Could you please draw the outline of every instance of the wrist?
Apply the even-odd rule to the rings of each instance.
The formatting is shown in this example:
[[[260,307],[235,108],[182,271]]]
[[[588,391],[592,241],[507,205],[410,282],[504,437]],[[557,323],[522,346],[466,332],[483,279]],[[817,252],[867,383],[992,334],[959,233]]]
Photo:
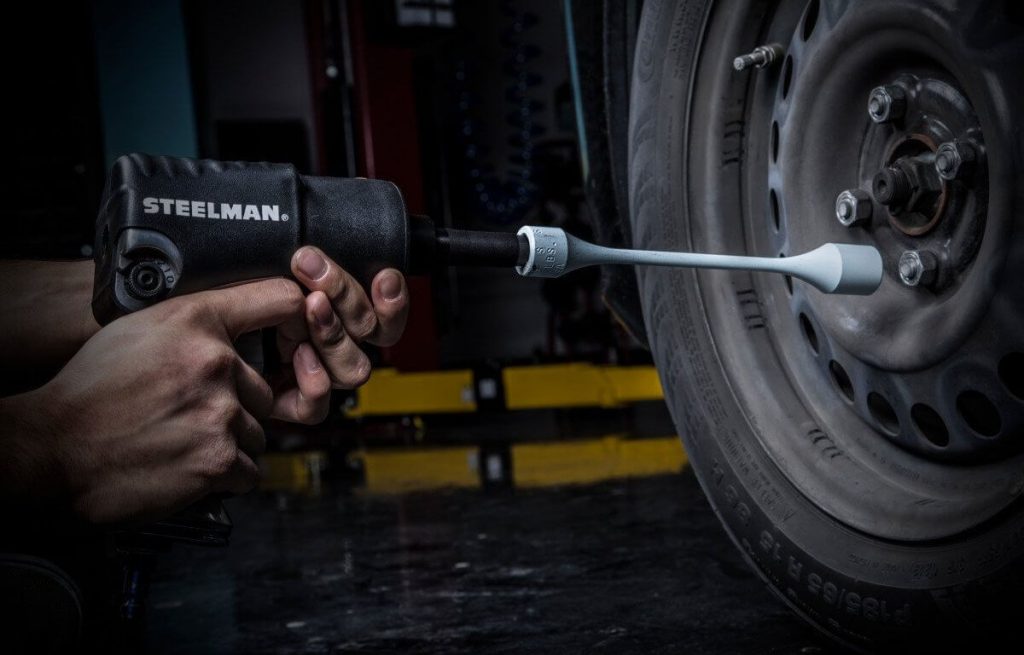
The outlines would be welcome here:
[[[17,261],[0,263],[0,330],[5,336],[0,342],[0,358],[6,366],[30,373],[62,366],[99,328],[91,312],[91,305],[95,266],[92,261],[60,262]]]
[[[102,328],[96,320],[90,303],[86,305],[84,310],[79,318],[79,323],[78,335],[76,341],[76,349],[83,345],[97,332]]]
[[[74,293],[78,310],[77,332],[74,349],[78,349],[96,333],[101,327],[96,320],[92,308],[92,295],[94,280],[94,265],[92,261],[82,261],[73,263],[76,281]]]
[[[3,443],[4,457],[0,459],[0,501],[19,512],[62,505],[67,495],[66,477],[63,469],[59,435],[54,409],[47,398],[48,384],[38,390],[0,399],[0,437]]]

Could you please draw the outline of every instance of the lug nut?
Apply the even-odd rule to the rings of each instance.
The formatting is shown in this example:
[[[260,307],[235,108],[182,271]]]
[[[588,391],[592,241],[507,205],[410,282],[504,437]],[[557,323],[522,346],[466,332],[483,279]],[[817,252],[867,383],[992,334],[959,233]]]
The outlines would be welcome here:
[[[754,67],[759,69],[767,67],[782,58],[784,51],[783,47],[778,44],[768,44],[757,47],[749,53],[736,57],[733,62],[733,66],[736,71],[742,71],[748,68]]]
[[[912,287],[930,285],[936,280],[938,265],[936,257],[929,251],[908,250],[901,255],[898,266],[898,270],[901,281],[907,286]]]
[[[872,202],[869,194],[861,189],[849,189],[841,192],[837,198],[835,206],[836,216],[839,222],[846,227],[852,227],[867,222],[872,216]]]
[[[887,85],[874,88],[871,92],[868,104],[868,112],[871,119],[876,123],[883,123],[897,120],[904,115],[906,108],[906,93],[902,86],[896,85]]]
[[[962,177],[968,173],[976,157],[974,149],[970,144],[958,141],[950,141],[940,145],[936,152],[935,159],[935,168],[940,177],[946,180],[952,180]]]

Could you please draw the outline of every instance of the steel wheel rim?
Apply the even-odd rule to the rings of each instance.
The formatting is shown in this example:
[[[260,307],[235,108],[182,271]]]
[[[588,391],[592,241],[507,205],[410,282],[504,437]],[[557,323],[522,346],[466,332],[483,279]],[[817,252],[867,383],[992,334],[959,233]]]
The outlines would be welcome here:
[[[844,364],[843,346],[822,327],[816,307],[805,300],[806,291],[800,283],[760,276],[753,278],[774,350],[774,361],[782,367],[805,404],[811,420],[797,422],[810,427],[795,436],[760,434],[765,448],[786,475],[815,505],[856,530],[888,539],[911,541],[945,539],[990,519],[1012,503],[1021,490],[1021,456],[1004,452],[986,464],[970,467],[917,453],[897,441],[905,421],[914,427],[933,418],[917,402],[891,409],[896,421],[887,427],[884,405],[899,390],[898,381],[865,383],[854,366]],[[797,226],[787,207],[787,188],[773,157],[785,156],[789,131],[776,110],[788,74],[788,98],[798,97],[802,71],[800,57],[826,32],[839,13],[828,3],[793,2],[779,8],[765,32],[788,46],[789,72],[786,63],[774,71],[763,71],[753,80],[746,117],[749,133],[741,187],[745,197],[745,245],[748,253],[783,255],[799,242],[787,239],[787,231]],[[824,448],[852,461],[846,476],[855,483],[843,485],[839,480],[822,480],[821,457]],[[712,326],[732,320],[733,311],[710,287],[718,282],[701,284]],[[736,375],[729,375],[739,398],[765,392]],[[996,361],[994,368],[1003,388],[1000,404],[1013,397]],[[843,187],[836,187],[818,200],[829,205]],[[956,382],[971,378],[962,364],[952,377]],[[758,99],[770,96],[769,108],[758,111]],[[909,526],[904,524],[921,515],[926,525]],[[807,15],[816,13],[816,25],[807,29]],[[733,353],[737,361],[754,357],[748,353]],[[816,398],[824,389],[829,395],[826,403]],[[878,499],[866,496],[867,490],[879,490]],[[882,521],[872,516],[887,513],[892,518]],[[857,109],[863,121],[866,99]],[[858,3],[858,8],[868,12],[870,3]],[[760,366],[770,366],[770,359],[762,356]],[[858,243],[858,239],[847,237],[834,240]],[[732,347],[723,340],[718,343],[723,351]],[[701,274],[702,281],[723,276]],[[831,219],[842,238],[844,229]],[[882,498],[897,499],[887,507]]]

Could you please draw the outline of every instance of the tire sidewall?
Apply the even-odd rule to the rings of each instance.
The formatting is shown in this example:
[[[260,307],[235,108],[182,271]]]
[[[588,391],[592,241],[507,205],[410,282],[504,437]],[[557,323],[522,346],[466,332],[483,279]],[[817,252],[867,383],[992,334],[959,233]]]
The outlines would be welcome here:
[[[767,455],[727,380],[705,312],[699,272],[651,268],[637,269],[649,341],[666,393],[666,400],[700,483],[730,536],[772,590],[807,621],[849,646],[869,650],[931,645],[944,651],[995,638],[1008,615],[1012,617],[1021,584],[1021,556],[1024,534],[1021,524],[996,526],[939,549],[888,544],[854,532],[823,513],[790,484]],[[640,248],[692,249],[687,167],[691,93],[704,27],[712,11],[722,11],[712,0],[647,0],[637,41],[631,98],[629,140],[630,216],[634,242]],[[956,580],[955,584],[927,585],[927,574],[935,566],[943,578]],[[917,566],[925,582],[909,585],[900,582],[901,576],[914,575]],[[910,567],[892,576],[893,584],[884,583],[886,567]]]

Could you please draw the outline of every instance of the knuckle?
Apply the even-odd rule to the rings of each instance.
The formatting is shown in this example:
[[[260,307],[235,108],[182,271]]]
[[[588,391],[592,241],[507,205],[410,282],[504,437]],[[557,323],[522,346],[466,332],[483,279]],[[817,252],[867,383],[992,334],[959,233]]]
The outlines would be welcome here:
[[[328,273],[324,276],[321,288],[333,303],[337,304],[342,302],[352,295],[353,287],[351,278],[335,265],[330,265],[328,269]]]
[[[234,424],[242,412],[241,406],[231,394],[225,393],[216,393],[207,397],[205,417],[207,424],[213,426],[216,433],[221,439],[226,438],[230,440],[230,426]]]
[[[324,402],[315,402],[302,407],[297,412],[297,419],[303,424],[310,425],[314,425],[319,423],[326,419],[329,409],[328,403]]]
[[[359,387],[368,382],[371,374],[372,368],[368,359],[364,355],[353,371],[353,383],[355,387]]]
[[[399,340],[401,336],[401,333],[393,330],[383,330],[377,339],[376,344],[382,347],[390,347],[395,345]]]
[[[324,328],[320,335],[317,337],[321,345],[328,348],[336,348],[344,344],[347,336],[348,336],[340,322],[335,319],[333,325],[327,328]]]
[[[322,401],[326,402],[330,395],[333,385],[329,376],[323,375],[310,382],[309,387],[307,397],[316,401]]]
[[[176,355],[180,357],[180,370],[185,373],[185,377],[202,377],[208,373],[211,360],[215,355],[217,349],[215,344],[201,338],[191,340],[189,344],[181,343]]]
[[[232,473],[236,465],[239,453],[237,446],[231,438],[217,439],[211,442],[206,451],[203,464],[203,471],[206,477],[212,480],[224,478]]]
[[[198,371],[204,379],[217,379],[225,377],[234,367],[237,357],[233,350],[223,344],[216,343],[204,346],[199,354]]]
[[[300,287],[294,281],[283,278],[276,278],[267,281],[271,292],[276,296],[280,296],[284,302],[290,304],[296,312],[301,311],[304,304],[305,298]]]
[[[164,313],[164,320],[171,323],[198,324],[204,321],[208,312],[208,304],[199,297],[193,296],[191,297],[173,298],[158,305]]]
[[[377,318],[372,312],[368,312],[355,321],[351,331],[353,339],[357,341],[362,341],[372,335],[376,329],[378,323]]]
[[[361,353],[359,359],[353,364],[347,367],[337,380],[339,388],[346,389],[355,389],[365,384],[369,379],[371,374],[372,368],[367,357]]]
[[[240,403],[233,398],[225,402],[225,407],[222,411],[221,416],[225,426],[230,427],[244,426],[248,420],[247,413]]]

